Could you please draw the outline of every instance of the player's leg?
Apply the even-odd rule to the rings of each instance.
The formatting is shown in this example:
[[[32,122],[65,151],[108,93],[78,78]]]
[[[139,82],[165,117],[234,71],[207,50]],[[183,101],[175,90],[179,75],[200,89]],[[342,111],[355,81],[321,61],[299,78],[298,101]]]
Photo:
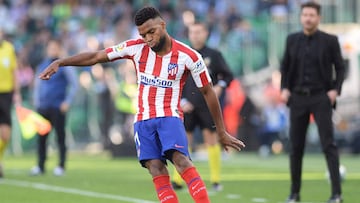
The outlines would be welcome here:
[[[134,125],[134,138],[136,146],[138,159],[143,167],[147,168],[153,179],[153,183],[155,187],[158,198],[160,202],[169,203],[178,203],[178,199],[175,192],[171,186],[170,179],[166,165],[166,160],[163,155],[161,149],[161,145],[158,134],[156,130],[156,126],[155,119],[151,119],[149,120],[136,122]]]
[[[184,113],[184,125],[185,127],[188,140],[188,149],[190,153],[192,152],[193,136],[193,134],[192,133],[195,128],[197,124],[196,119],[196,112],[194,111],[190,113]],[[181,189],[183,186],[183,180],[181,176],[177,171],[175,167],[173,170],[172,179],[172,185],[174,189]]]
[[[322,146],[322,150],[325,155],[326,160],[330,176],[332,193],[331,198],[339,197],[341,200],[341,180],[339,172],[339,158],[338,149],[336,143],[334,139],[334,132],[332,118],[332,105],[327,95],[325,94],[321,96],[320,102],[313,106],[313,110],[315,121],[318,127],[319,134],[321,146]]]
[[[193,199],[196,203],[206,203],[210,202],[205,184],[203,180],[201,178],[195,167],[187,156],[180,152],[176,150],[174,150],[172,154],[172,161],[178,172],[181,176],[187,185],[188,186],[188,190]]]
[[[289,154],[290,162],[291,184],[291,189],[290,194],[288,198],[288,202],[295,200],[299,201],[300,199],[301,177],[302,171],[302,163],[304,151],[306,136],[306,131],[308,127],[310,114],[309,110],[305,104],[304,98],[301,97],[297,98],[295,94],[293,99],[299,101],[297,102],[303,105],[296,105],[290,104],[290,128],[289,132],[290,140],[290,150]]]
[[[11,133],[11,127],[9,125],[5,124],[0,124],[0,178],[2,178],[4,174],[3,175],[3,170],[2,161],[5,151],[9,141]]]
[[[194,166],[191,161],[189,155],[187,138],[184,126],[180,118],[173,117],[167,118],[161,118],[161,124],[158,129],[159,136],[163,151],[164,156],[168,159],[172,161],[176,168],[179,173],[187,185],[190,193],[192,197],[196,203],[205,203],[210,202],[207,192],[205,184]]]
[[[6,124],[0,124],[0,163],[1,163],[7,145],[10,139],[11,132],[11,128],[10,125]]]
[[[214,122],[208,109],[207,108],[200,111],[199,112],[198,121],[202,130],[203,138],[204,138],[204,142],[206,146],[208,154],[208,161],[210,172],[210,180],[215,191],[221,191],[222,187],[220,183],[221,161],[221,148],[219,143],[218,140]]]
[[[11,114],[12,94],[10,93],[2,93],[4,94],[0,94],[0,178],[3,177],[3,173],[2,160],[11,135]]]
[[[154,160],[148,160],[144,162],[145,167],[146,167],[153,178],[153,182],[158,196],[159,201],[163,203],[177,203],[179,202],[176,194],[171,185],[170,181],[170,177],[168,173],[168,171],[165,164],[162,160],[156,159],[152,159]]]
[[[183,180],[181,176],[176,169],[174,165],[174,168],[172,178],[172,185],[174,189],[182,189],[183,185]],[[186,132],[188,140],[188,149],[191,154],[192,151],[192,147],[191,147],[193,143],[193,136],[192,132]]]
[[[208,155],[210,174],[210,180],[212,184],[214,190],[218,191],[222,190],[222,186],[220,184],[221,163],[221,148],[217,138],[217,135],[215,131],[206,128],[202,130],[202,132],[207,149]]]

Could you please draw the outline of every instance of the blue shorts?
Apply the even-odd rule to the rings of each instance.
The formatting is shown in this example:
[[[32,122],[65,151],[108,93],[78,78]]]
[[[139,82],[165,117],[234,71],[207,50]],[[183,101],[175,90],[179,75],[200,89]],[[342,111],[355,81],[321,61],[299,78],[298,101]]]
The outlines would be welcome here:
[[[171,160],[169,152],[173,152],[174,149],[189,157],[188,144],[186,133],[183,123],[181,119],[177,117],[160,117],[142,121],[139,121],[134,124],[134,137],[137,151],[137,155],[139,160],[143,167],[146,161],[156,159],[163,161],[166,165],[166,159]]]

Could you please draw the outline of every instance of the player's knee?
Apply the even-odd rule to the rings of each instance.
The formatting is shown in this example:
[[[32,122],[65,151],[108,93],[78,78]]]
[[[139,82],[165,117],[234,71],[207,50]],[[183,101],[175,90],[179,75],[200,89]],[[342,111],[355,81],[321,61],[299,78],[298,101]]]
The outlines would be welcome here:
[[[189,157],[188,157],[180,152],[176,150],[173,150],[171,154],[172,154],[171,159],[175,167],[179,173],[181,173],[186,169],[193,166],[192,162],[190,161]]]
[[[2,139],[4,141],[8,142],[10,140],[11,134],[11,129],[10,125],[8,125],[0,124],[0,139]]]
[[[167,169],[164,163],[160,160],[148,160],[147,162],[146,160],[145,167],[147,168],[149,172],[153,177],[161,175],[167,175],[168,173]]]

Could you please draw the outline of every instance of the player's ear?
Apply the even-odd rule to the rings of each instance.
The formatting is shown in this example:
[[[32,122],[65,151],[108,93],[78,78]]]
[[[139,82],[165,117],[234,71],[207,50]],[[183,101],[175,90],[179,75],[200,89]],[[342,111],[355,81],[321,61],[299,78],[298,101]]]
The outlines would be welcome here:
[[[161,28],[165,30],[166,28],[166,22],[163,20],[160,21]]]

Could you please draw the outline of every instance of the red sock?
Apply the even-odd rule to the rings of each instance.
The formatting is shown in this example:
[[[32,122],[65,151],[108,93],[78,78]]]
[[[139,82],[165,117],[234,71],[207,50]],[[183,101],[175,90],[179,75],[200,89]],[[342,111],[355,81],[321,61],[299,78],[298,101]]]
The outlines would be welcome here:
[[[181,175],[185,182],[187,183],[188,189],[191,195],[196,203],[210,203],[205,184],[196,170],[196,168],[194,167],[190,167],[186,169],[185,169]]]
[[[153,180],[156,190],[158,197],[161,203],[177,203],[179,202],[177,196],[170,183],[170,177],[167,175],[161,175],[153,178]]]

